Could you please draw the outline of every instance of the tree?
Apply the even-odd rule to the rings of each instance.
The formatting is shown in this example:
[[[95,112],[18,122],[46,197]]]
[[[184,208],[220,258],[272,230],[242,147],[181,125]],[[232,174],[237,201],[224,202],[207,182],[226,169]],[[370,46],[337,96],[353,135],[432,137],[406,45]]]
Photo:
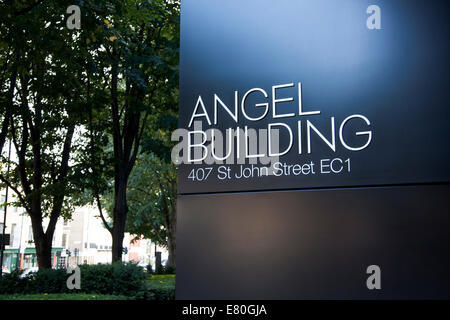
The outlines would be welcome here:
[[[152,153],[144,153],[139,158],[130,178],[128,194],[128,202],[130,208],[126,231],[139,237],[150,239],[154,242],[166,247],[169,253],[168,265],[176,266],[176,224],[177,174],[175,165],[172,163],[160,158]]]
[[[57,220],[60,216],[70,217],[70,206],[88,201],[85,194],[92,194],[99,207],[100,214],[113,239],[112,261],[121,260],[123,239],[128,211],[127,198],[127,183],[141,149],[143,138],[148,126],[148,120],[168,109],[177,109],[179,1],[163,0],[144,1],[134,0],[72,0],[36,0],[32,2],[20,0],[8,0],[0,5],[0,76],[2,80],[0,91],[0,146],[10,136],[17,154],[17,160],[11,160],[11,174],[4,173],[4,165],[9,160],[1,159],[0,180],[16,192],[20,202],[31,218],[39,265],[42,269],[50,267],[51,242]],[[64,15],[69,4],[81,7],[81,30],[68,30]],[[113,193],[112,222],[108,224],[101,207],[101,196],[111,188]],[[47,226],[42,225],[46,217],[49,221]]]
[[[18,73],[17,72],[17,67],[18,51],[15,44],[12,40],[11,33],[8,29],[8,23],[7,18],[9,13],[3,5],[0,9],[0,90],[0,118],[1,122],[0,133],[0,152],[3,148],[9,131],[10,120],[13,112],[13,102]]]
[[[86,78],[84,74],[86,55],[77,44],[77,35],[66,28],[62,15],[65,11],[66,1],[38,1],[32,4],[21,1],[9,1],[7,5],[0,8],[2,15],[0,26],[2,30],[0,60],[6,65],[4,74],[10,74],[5,96],[2,95],[3,126],[7,127],[17,155],[17,159],[2,159],[0,180],[17,194],[20,204],[25,208],[31,219],[39,269],[51,268],[51,251],[53,235],[57,221],[61,216],[70,217],[72,198],[67,194],[74,194],[78,189],[74,182],[77,149],[79,141],[74,137],[76,129],[83,124],[86,105],[85,97]],[[8,160],[12,168],[9,174],[2,169]],[[45,217],[49,222],[44,225]]]
[[[127,187],[129,178],[141,148],[142,139],[149,120],[153,114],[173,102],[174,90],[178,81],[178,42],[179,4],[175,1],[165,1],[161,0],[147,1],[128,0],[130,1],[111,1],[107,3],[96,1],[87,1],[84,6],[92,17],[87,21],[93,21],[93,26],[88,26],[92,32],[83,31],[90,52],[93,58],[93,71],[89,73],[94,83],[104,83],[103,92],[110,102],[102,106],[109,111],[109,119],[102,118],[97,121],[106,121],[109,128],[113,153],[112,169],[113,191],[112,222],[108,222],[102,209],[99,194],[108,188],[105,178],[101,184],[91,180],[90,188],[96,197],[100,215],[113,240],[112,251],[112,262],[122,259],[122,245],[129,208],[127,202]],[[92,157],[92,164],[90,168],[95,177],[101,177],[99,170],[99,157]],[[91,126],[90,139],[96,136],[95,127],[103,127],[98,124]],[[169,105],[173,110],[177,105]],[[98,106],[93,106],[99,113]]]

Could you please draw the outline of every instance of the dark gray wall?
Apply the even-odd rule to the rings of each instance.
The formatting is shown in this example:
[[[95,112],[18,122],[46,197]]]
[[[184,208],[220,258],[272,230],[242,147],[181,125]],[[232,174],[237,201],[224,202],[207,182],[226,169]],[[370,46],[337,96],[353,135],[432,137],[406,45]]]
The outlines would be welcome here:
[[[449,229],[450,186],[417,186],[413,187],[372,188],[311,191],[295,191],[185,196],[180,196],[177,239],[177,299],[366,299],[450,298],[450,238]],[[366,286],[366,268],[373,264],[381,266],[381,290],[368,290]]]

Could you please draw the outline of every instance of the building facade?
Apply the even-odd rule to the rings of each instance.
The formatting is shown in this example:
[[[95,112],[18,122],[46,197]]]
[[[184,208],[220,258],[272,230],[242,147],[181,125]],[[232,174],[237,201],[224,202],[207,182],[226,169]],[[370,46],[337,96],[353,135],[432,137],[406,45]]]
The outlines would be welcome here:
[[[52,268],[64,268],[81,264],[111,263],[112,237],[98,216],[98,212],[96,208],[89,206],[75,208],[71,220],[60,219],[56,225],[52,245]],[[7,210],[6,228],[5,233],[10,235],[10,242],[5,247],[2,267],[4,272],[10,272],[17,269],[25,270],[38,267],[31,223],[31,219],[23,208],[8,205]],[[168,256],[167,250],[152,244],[150,240],[142,239],[135,240],[133,235],[125,234],[123,245],[124,249],[123,261],[137,263],[142,266],[155,265],[156,252],[161,252],[163,262]],[[0,232],[3,231],[4,212],[5,206],[0,209]],[[5,204],[5,192],[3,189],[0,193],[0,203]],[[7,202],[12,204],[15,200],[13,194],[9,193]],[[44,219],[44,226],[48,223]]]
[[[6,224],[5,234],[9,234],[10,239],[9,244],[5,246],[2,269],[6,272],[18,269],[27,269],[37,267],[37,259],[31,222],[30,218],[24,209],[20,207],[8,206]],[[59,263],[63,248],[62,240],[63,228],[63,224],[60,220],[56,225],[52,243],[52,267],[56,267]],[[3,232],[4,224],[3,226],[5,205],[0,211],[1,222],[0,225],[0,232]],[[3,190],[0,196],[1,205],[5,203],[5,194]],[[15,201],[14,194],[9,194],[8,199],[10,203]],[[48,219],[44,219],[44,225],[48,224]]]

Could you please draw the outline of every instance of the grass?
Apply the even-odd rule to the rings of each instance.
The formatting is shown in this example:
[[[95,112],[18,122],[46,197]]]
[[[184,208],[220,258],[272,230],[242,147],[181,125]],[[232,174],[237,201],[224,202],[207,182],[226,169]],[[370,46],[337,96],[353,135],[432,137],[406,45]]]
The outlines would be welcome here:
[[[88,294],[86,293],[70,293],[52,294],[48,294],[44,293],[42,294],[18,294],[0,295],[0,300],[129,300],[130,298],[125,296],[115,295]]]
[[[175,287],[175,283],[176,279],[175,275],[152,275],[151,277],[147,278],[147,285],[149,289],[174,289]]]
[[[147,278],[146,283],[146,291],[148,300],[175,300],[175,279],[176,279],[175,275],[154,275]]]
[[[86,293],[67,293],[53,294],[41,293],[39,294],[0,294],[0,300],[129,300],[134,298],[132,297],[117,295],[88,294]],[[149,300],[173,300],[175,297],[175,289],[176,275],[153,275],[146,278],[145,285]]]
[[[152,275],[147,278],[152,279],[173,279],[171,278],[175,279],[176,275],[174,274],[163,274],[161,275]]]

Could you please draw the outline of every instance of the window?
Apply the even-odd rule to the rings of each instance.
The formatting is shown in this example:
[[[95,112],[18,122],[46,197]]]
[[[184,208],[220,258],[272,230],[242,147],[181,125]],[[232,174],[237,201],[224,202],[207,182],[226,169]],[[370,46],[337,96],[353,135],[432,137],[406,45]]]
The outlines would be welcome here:
[[[25,269],[37,266],[37,260],[34,254],[25,254],[24,257],[23,264],[23,268]]]
[[[13,223],[11,227],[10,242],[10,246],[14,246],[15,235],[17,226],[14,222],[14,225]]]
[[[66,257],[61,257],[60,260],[60,266],[58,267],[63,268],[66,266]]]
[[[29,228],[28,239],[29,242],[33,242],[34,240],[32,227],[30,224]]]
[[[10,254],[6,254],[5,252],[4,257],[3,264],[3,268],[5,268],[9,270],[10,272],[9,268],[11,264],[12,255]]]
[[[67,234],[63,234],[62,237],[62,247],[65,248],[66,246],[67,238]]]

